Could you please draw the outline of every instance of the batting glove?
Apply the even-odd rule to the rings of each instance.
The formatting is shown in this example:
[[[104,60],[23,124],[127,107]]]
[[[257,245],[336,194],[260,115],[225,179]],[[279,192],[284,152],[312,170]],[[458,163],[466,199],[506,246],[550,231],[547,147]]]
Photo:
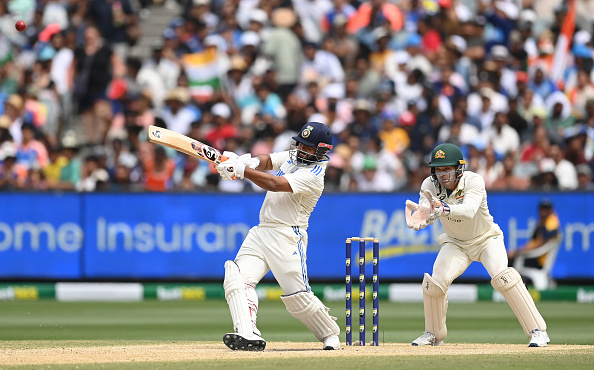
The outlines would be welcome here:
[[[244,178],[244,174],[246,165],[240,162],[237,156],[236,158],[231,158],[227,160],[222,162],[216,166],[217,171],[220,175],[223,180],[231,180],[240,179]]]
[[[256,169],[260,163],[260,159],[257,157],[251,157],[251,154],[247,153],[240,156],[233,152],[228,151],[224,151],[222,156],[226,156],[230,159],[238,159],[239,161],[240,162],[253,169]]]

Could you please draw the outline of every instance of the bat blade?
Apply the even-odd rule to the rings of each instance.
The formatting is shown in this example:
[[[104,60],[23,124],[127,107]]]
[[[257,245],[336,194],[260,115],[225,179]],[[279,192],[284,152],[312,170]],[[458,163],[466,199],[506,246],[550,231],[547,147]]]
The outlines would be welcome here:
[[[191,156],[205,160],[216,165],[228,159],[227,157],[222,155],[219,150],[193,139],[189,137],[173,131],[152,125],[150,125],[148,129],[148,138],[150,142],[160,144],[171,148]]]

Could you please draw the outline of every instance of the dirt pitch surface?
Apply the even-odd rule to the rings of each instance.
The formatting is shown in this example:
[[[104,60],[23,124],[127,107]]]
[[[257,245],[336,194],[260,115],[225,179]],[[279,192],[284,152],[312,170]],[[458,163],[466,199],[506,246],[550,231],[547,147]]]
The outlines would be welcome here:
[[[223,343],[207,342],[181,342],[133,344],[102,342],[68,341],[60,343],[53,341],[11,341],[0,344],[0,365],[83,364],[151,362],[171,362],[191,360],[196,361],[203,360],[207,361],[243,359],[314,357],[321,357],[394,356],[441,355],[512,354],[539,351],[553,352],[560,355],[569,355],[573,353],[594,351],[594,346],[586,345],[551,345],[545,348],[530,348],[526,345],[512,344],[446,344],[441,347],[413,347],[407,343],[382,344],[378,347],[344,347],[336,351],[322,351],[320,343],[277,342],[269,343],[264,352],[231,351]]]

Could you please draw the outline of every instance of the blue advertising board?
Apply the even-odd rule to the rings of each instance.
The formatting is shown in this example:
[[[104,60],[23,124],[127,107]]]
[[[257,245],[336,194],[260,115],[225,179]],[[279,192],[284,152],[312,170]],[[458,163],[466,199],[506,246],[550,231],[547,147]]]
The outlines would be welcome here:
[[[3,206],[0,218],[0,278],[119,280],[163,279],[182,280],[222,279],[224,261],[234,258],[249,229],[258,223],[259,211],[265,194],[223,194],[91,193],[87,194],[17,193],[2,193],[0,197]],[[442,230],[439,223],[418,232],[408,229],[404,220],[404,203],[406,199],[418,200],[417,194],[324,194],[312,214],[310,221],[307,266],[310,279],[344,279],[345,238],[357,236],[379,237],[381,250],[380,279],[422,279],[423,272],[430,272],[439,248],[437,241]],[[564,238],[552,275],[558,279],[594,279],[594,251],[590,247],[594,239],[594,218],[589,211],[594,205],[594,193],[552,193],[546,195],[552,199],[561,222]],[[544,195],[529,193],[491,193],[489,197],[489,206],[495,220],[504,231],[506,248],[514,249],[526,242],[536,221],[538,202]],[[489,279],[481,263],[473,263],[461,277],[471,279]]]
[[[83,228],[81,218],[81,196],[77,194],[46,194],[0,193],[0,278],[76,279],[81,277],[81,253],[83,241]]]

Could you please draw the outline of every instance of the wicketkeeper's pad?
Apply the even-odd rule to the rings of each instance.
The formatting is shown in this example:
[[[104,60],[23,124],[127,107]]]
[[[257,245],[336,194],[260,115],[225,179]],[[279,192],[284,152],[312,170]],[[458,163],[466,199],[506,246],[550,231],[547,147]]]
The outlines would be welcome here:
[[[422,283],[425,319],[425,330],[434,334],[437,341],[445,339],[447,335],[446,316],[448,305],[447,297],[446,293],[439,283],[432,278],[429,274],[425,273],[424,278]]]
[[[520,274],[513,267],[508,267],[500,273],[493,277],[491,281],[492,287],[502,294],[512,309],[521,324],[526,336],[530,339],[532,330],[537,329],[541,331],[546,331],[546,324],[536,307],[534,302],[523,282]]]

